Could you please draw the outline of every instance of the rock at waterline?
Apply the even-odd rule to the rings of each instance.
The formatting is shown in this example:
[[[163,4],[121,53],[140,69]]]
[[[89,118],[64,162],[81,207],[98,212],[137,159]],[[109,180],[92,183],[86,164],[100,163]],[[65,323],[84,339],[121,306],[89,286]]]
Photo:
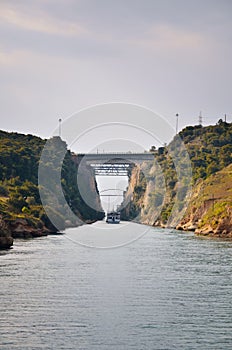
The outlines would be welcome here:
[[[13,244],[13,238],[10,236],[3,237],[5,236],[1,237],[0,238],[0,249],[9,249]]]
[[[13,239],[9,231],[9,229],[8,227],[2,218],[1,216],[0,218],[0,249],[9,249],[13,244]]]

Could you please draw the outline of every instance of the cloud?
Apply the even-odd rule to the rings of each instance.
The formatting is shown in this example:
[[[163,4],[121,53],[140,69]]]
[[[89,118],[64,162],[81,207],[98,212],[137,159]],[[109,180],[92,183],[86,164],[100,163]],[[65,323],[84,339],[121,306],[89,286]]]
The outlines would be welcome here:
[[[37,9],[36,13],[29,13],[25,11],[23,13],[17,6],[10,6],[6,4],[0,4],[0,21],[7,24],[12,25],[20,29],[31,31],[44,33],[52,35],[58,35],[70,37],[74,37],[82,35],[83,33],[86,34],[87,32],[86,28],[74,22],[66,21],[56,18],[54,18],[47,13]]]
[[[122,2],[110,2],[103,0],[98,2],[71,0],[57,0],[56,6],[53,0],[43,0],[33,3],[29,0],[24,0],[18,4],[17,0],[11,0],[9,5],[6,0],[4,4],[0,3],[0,29],[2,33],[1,43],[3,51],[30,51],[34,53],[56,57],[61,56],[87,60],[107,59],[125,61],[135,55],[142,55],[145,62],[150,56],[163,55],[170,57],[178,55],[178,59],[197,53],[204,54],[205,58],[219,47],[219,43],[225,47],[229,45],[227,37],[231,34],[231,28],[230,22],[222,21],[227,11],[221,11],[221,21],[215,21],[214,13],[218,13],[218,7],[202,6],[200,13],[197,5],[180,0],[176,0],[175,5],[171,6],[169,0],[142,2],[138,0],[127,0],[122,8]],[[0,62],[6,62],[6,55],[2,55]],[[226,30],[226,24],[230,27]]]
[[[178,28],[177,26],[173,26],[165,24],[158,24],[151,27],[145,36],[136,40],[133,40],[132,43],[142,47],[150,49],[152,51],[167,51],[171,54],[171,50],[186,50],[190,51],[198,49],[200,47],[204,47],[208,41],[210,37],[204,36],[200,33],[189,30],[183,29]]]

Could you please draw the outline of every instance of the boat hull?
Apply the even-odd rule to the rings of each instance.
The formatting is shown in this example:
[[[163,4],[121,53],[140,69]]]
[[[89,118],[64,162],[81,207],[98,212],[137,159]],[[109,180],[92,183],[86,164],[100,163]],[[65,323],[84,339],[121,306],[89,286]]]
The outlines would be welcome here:
[[[107,213],[106,223],[111,224],[119,224],[120,222],[120,213],[118,212],[109,212],[111,213]]]

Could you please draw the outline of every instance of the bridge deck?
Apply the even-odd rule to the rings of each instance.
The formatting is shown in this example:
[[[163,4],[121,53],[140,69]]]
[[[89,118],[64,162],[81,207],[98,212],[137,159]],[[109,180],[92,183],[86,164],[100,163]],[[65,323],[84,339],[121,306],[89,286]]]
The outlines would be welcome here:
[[[149,152],[139,153],[134,153],[126,152],[128,153],[123,153],[117,152],[119,153],[95,153],[79,154],[76,156],[83,158],[87,161],[106,161],[119,159],[123,160],[132,161],[146,161],[150,160],[150,161],[154,160],[154,154]]]

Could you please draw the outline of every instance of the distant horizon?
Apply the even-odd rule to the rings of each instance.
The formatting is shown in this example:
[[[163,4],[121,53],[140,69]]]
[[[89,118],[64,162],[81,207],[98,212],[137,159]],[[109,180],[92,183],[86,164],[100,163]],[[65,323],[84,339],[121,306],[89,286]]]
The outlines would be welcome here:
[[[58,128],[57,127],[53,130],[53,134],[52,133],[47,137],[42,136],[38,134],[29,132],[23,132],[16,130],[12,130],[0,129],[2,131],[10,133],[14,133],[26,135],[30,135],[41,138],[41,139],[46,140],[55,136],[59,136]],[[199,126],[197,125],[202,125],[202,127],[206,127],[212,125],[212,126],[217,124],[220,119],[224,121],[225,121],[225,115],[223,119],[223,116],[222,118],[218,117],[217,121],[214,123],[203,124],[205,123],[199,124],[197,123],[193,125],[187,124],[182,127],[178,131],[178,133],[182,131],[184,128],[192,126],[192,127]],[[117,151],[106,151],[102,149],[97,149],[93,150],[93,153],[104,153],[104,152],[108,153],[112,152],[113,153]],[[227,116],[226,121],[228,123],[232,123],[232,116],[231,118]],[[89,153],[85,151],[87,150],[78,150],[78,152],[79,153]],[[152,146],[157,146],[151,144],[149,149],[144,149],[144,151],[149,151]],[[118,151],[121,152],[136,152],[128,149],[127,151]],[[66,142],[65,138],[64,137],[63,139],[61,134],[61,139]],[[171,141],[175,135],[175,133],[174,133],[172,138],[169,141],[170,143]],[[72,149],[70,148],[71,151],[73,151]],[[55,133],[57,133],[57,135],[54,134]],[[143,152],[141,149],[141,153]],[[77,152],[77,151],[75,151],[73,152]]]
[[[57,131],[57,136],[59,136],[58,133],[58,127],[59,123],[57,118],[57,122],[53,129],[51,129],[50,134],[48,132],[47,136],[42,134],[37,133],[36,131],[32,131],[15,129],[5,128],[1,128],[2,131],[17,133],[28,135],[31,135],[39,137],[43,139],[47,139],[54,135],[52,134]],[[212,125],[216,125],[220,119],[225,120],[225,114],[220,116],[212,118],[202,115],[202,121],[201,125],[204,127]],[[196,126],[200,124],[196,121],[199,117],[196,117],[195,124],[185,123],[184,124],[182,116],[179,116],[179,123],[181,123],[180,128],[179,126],[178,132],[189,126]],[[168,119],[167,117],[167,119],[171,125],[172,124],[174,130],[175,128],[176,117],[174,115],[172,122],[174,123],[171,123],[170,118]],[[228,123],[232,123],[232,115],[226,115],[226,122]],[[62,122],[66,121],[69,117],[62,119]],[[207,119],[211,119],[210,120],[207,124]],[[216,120],[214,122],[213,118],[214,119]],[[206,119],[206,121],[203,120]]]

